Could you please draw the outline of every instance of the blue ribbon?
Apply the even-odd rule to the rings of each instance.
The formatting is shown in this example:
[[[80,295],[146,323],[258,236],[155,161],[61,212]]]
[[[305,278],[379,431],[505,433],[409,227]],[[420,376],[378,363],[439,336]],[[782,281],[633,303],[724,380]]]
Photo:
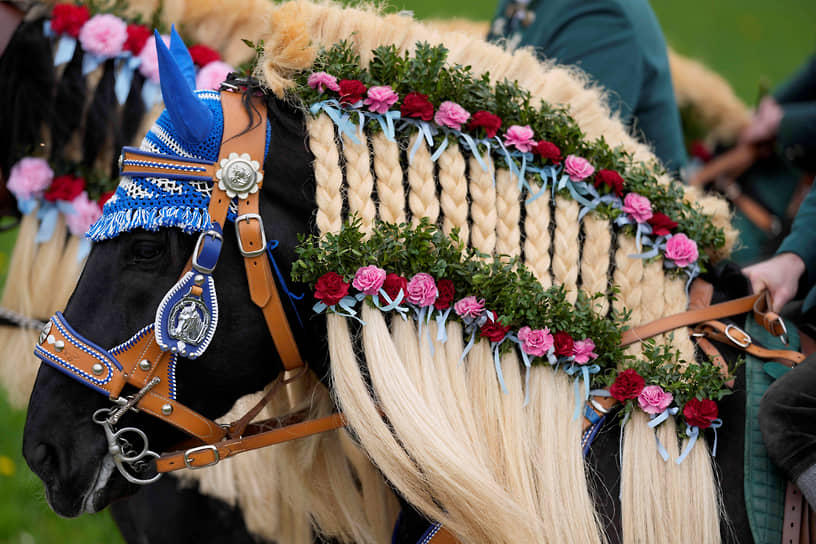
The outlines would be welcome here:
[[[449,315],[453,308],[449,306],[445,311],[440,310],[438,311],[435,318],[438,326],[437,336],[436,340],[444,344],[448,340],[446,329],[446,322]]]
[[[630,254],[629,257],[633,258],[650,259],[658,255],[661,250],[665,251],[666,243],[666,236],[660,236],[653,240],[647,236],[642,239],[642,244],[653,248],[649,251],[637,254]]]
[[[404,291],[401,288],[394,300],[391,299],[383,288],[379,288],[379,293],[372,298],[375,305],[378,309],[384,312],[391,311],[398,311],[404,320],[405,318],[404,314],[408,312],[408,307],[399,306],[405,295]],[[380,296],[384,298],[388,305],[382,306],[379,300]]]
[[[441,143],[433,153],[430,159],[435,163],[444,151],[445,151],[449,144],[448,139],[446,134]]]
[[[273,250],[277,248],[280,243],[276,240],[272,240],[267,243],[266,249],[268,257],[272,264],[278,279],[291,303],[300,326],[304,327],[297,307],[294,300],[302,300],[305,294],[296,295],[290,291],[273,255]]]
[[[463,362],[466,356],[472,348],[475,342],[477,329],[478,327],[471,324],[465,331],[470,330],[471,336],[467,344],[464,349],[457,366],[460,366]]]
[[[17,202],[18,208],[22,215],[27,215],[34,212],[37,208],[38,204],[38,200],[33,198],[27,199],[18,199]]]
[[[77,40],[76,39],[66,35],[62,35],[58,40],[54,54],[54,66],[59,66],[68,62],[73,58],[77,44]]]
[[[675,462],[679,465],[684,461],[691,451],[695,444],[698,438],[700,430],[699,427],[693,426],[686,424],[686,434],[690,439],[680,456]]]
[[[373,113],[367,114],[378,121],[384,134],[388,140],[394,142],[395,140],[395,128],[394,121],[400,119],[401,112],[397,110],[387,111],[385,114]]]
[[[134,74],[136,69],[141,63],[141,59],[131,55],[117,59],[117,72],[115,78],[115,94],[120,105],[125,103],[129,94]]]
[[[401,119],[402,124],[399,130],[402,131],[409,127],[416,127],[419,133],[416,138],[409,152],[409,164],[411,164],[415,154],[418,150],[423,138],[424,138],[430,150],[433,146],[433,135],[437,132],[436,128],[426,121],[404,118]]]
[[[356,320],[363,325],[366,323],[363,320],[356,316],[357,312],[353,307],[358,301],[355,297],[349,296],[345,296],[339,301],[337,305],[339,305],[343,311],[339,313],[336,309],[336,305],[332,307],[333,311],[338,315],[352,318]]]
[[[470,149],[472,154],[479,164],[483,170],[483,171],[488,172],[488,167],[486,163],[480,153],[478,149],[478,144],[472,137],[464,132],[459,135],[460,140],[464,142]],[[480,143],[484,143],[488,146],[488,150],[485,156],[489,156],[489,144],[487,139],[483,142],[478,142]]]
[[[712,457],[716,457],[717,448],[718,442],[718,435],[717,430],[721,427],[723,423],[721,419],[717,418],[711,422],[710,428],[714,430],[714,442],[712,450]]]
[[[501,341],[497,342],[491,342],[494,358],[494,363],[495,369],[500,386],[503,393],[509,394],[509,390],[508,390],[504,381],[502,372],[501,367],[500,358],[499,347],[504,341],[504,337]]]
[[[43,243],[48,241],[52,238],[57,222],[59,215],[59,210],[56,205],[44,202],[40,209],[38,210],[37,215],[39,222],[39,227],[35,239],[36,244]]]
[[[79,263],[83,261],[89,254],[91,250],[93,241],[86,237],[82,237],[79,242],[76,258],[76,262]]]
[[[498,142],[500,148],[504,155],[504,159],[512,175],[515,175],[519,181],[520,187],[523,179],[513,158],[498,135],[493,138]]]
[[[592,202],[588,200],[581,195],[579,191],[578,182],[571,183],[567,183],[567,187],[573,199],[582,205],[586,208],[593,208]],[[580,215],[579,219],[583,217]]]
[[[313,104],[310,108],[311,114],[317,115],[321,110],[326,113],[336,126],[340,135],[346,134],[354,143],[359,145],[361,142],[357,136],[355,128],[348,115],[342,112],[339,102],[335,99],[330,99]]]
[[[524,383],[525,397],[523,405],[526,407],[529,403],[529,381],[531,365],[531,362],[529,354],[525,352],[522,346],[522,343],[514,333],[508,333],[506,338],[517,344],[525,367],[525,376]]]
[[[89,74],[102,64],[107,59],[104,57],[93,55],[87,52],[83,55],[82,64],[82,75],[86,76]]]
[[[566,373],[570,376],[580,373],[574,381],[575,409],[573,415],[573,420],[577,420],[581,412],[582,400],[589,400],[590,388],[590,375],[597,373],[601,370],[598,364],[590,365],[581,365],[573,362],[570,366],[565,369]],[[580,382],[583,377],[585,394],[583,399],[581,399],[580,390]]]
[[[50,19],[47,19],[43,21],[43,32],[44,36],[50,38],[54,37],[54,32],[51,26],[51,22]]]
[[[147,110],[152,109],[154,105],[162,101],[161,89],[159,83],[148,79],[144,83],[142,87],[141,96]]]
[[[657,415],[651,414],[649,424],[648,422],[648,427],[655,429],[655,436],[658,452],[665,462],[669,460],[669,454],[661,442],[657,434],[656,427],[662,423],[671,415],[676,415],[679,410],[678,406],[677,407],[669,408]]]
[[[554,166],[546,166],[541,168],[533,167],[529,169],[530,171],[538,174],[542,182],[540,189],[532,196],[526,200],[526,205],[534,201],[546,193],[550,179],[551,179],[554,183],[558,172]],[[527,187],[531,192],[532,186]]]

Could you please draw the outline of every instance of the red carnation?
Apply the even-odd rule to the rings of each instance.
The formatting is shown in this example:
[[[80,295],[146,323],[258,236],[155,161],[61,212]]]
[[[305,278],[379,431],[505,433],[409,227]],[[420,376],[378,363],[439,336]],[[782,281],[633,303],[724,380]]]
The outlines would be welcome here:
[[[621,403],[629,399],[634,399],[638,397],[645,386],[645,379],[632,368],[625,370],[618,375],[609,390],[611,395]]]
[[[152,34],[149,28],[145,26],[136,24],[129,24],[127,27],[127,39],[124,46],[124,50],[129,51],[135,55],[138,55],[142,50],[147,40]]]
[[[81,28],[90,18],[90,12],[87,6],[80,6],[66,3],[62,3],[54,6],[52,13],[51,27],[54,32],[58,34],[65,34],[72,37],[77,38]]]
[[[685,405],[683,409],[683,415],[686,421],[689,425],[698,427],[701,429],[705,429],[711,426],[712,422],[717,419],[718,413],[718,409],[717,404],[713,400],[707,399],[700,400],[696,398],[691,398]]]
[[[538,155],[544,159],[549,159],[554,164],[559,164],[563,159],[560,148],[552,142],[541,140],[535,144],[532,150],[534,154]]]
[[[429,121],[433,118],[434,112],[434,108],[428,98],[428,95],[416,92],[412,92],[407,94],[400,109],[402,117],[413,117],[421,119],[425,121]]]
[[[441,279],[437,282],[438,296],[434,303],[434,307],[439,310],[443,310],[449,308],[454,297],[454,285],[452,281],[448,279]]]
[[[710,161],[713,157],[713,155],[704,142],[696,140],[690,144],[690,154],[705,163]]]
[[[601,170],[596,173],[594,185],[597,189],[602,184],[608,187],[619,197],[623,197],[623,187],[624,181],[620,175],[614,170]]]
[[[652,226],[652,232],[658,236],[665,236],[670,234],[671,230],[677,227],[679,224],[666,215],[660,212],[654,212],[651,218],[647,220],[648,224]]]
[[[54,202],[58,200],[70,202],[84,190],[86,186],[84,178],[68,175],[64,175],[55,178],[52,182],[50,187],[43,195],[45,199],[50,202]]]
[[[498,342],[502,340],[510,330],[511,326],[503,326],[500,322],[488,320],[480,329],[480,336],[488,339],[493,342]]]
[[[221,58],[218,52],[211,48],[201,44],[195,44],[188,49],[194,63],[200,67],[204,67],[211,62],[220,60]]]
[[[98,200],[100,208],[101,207],[103,207],[107,202],[115,193],[115,191],[109,191],[101,194]]]
[[[404,297],[407,293],[407,279],[395,273],[388,273],[385,279],[382,287],[388,296],[393,301],[395,301],[399,294],[400,290],[402,290]]]
[[[572,356],[573,352],[574,342],[569,333],[562,331],[558,331],[553,336],[554,353],[559,356]]]
[[[320,300],[328,306],[332,306],[338,303],[343,297],[347,295],[349,288],[349,284],[344,281],[342,276],[334,272],[328,272],[319,278],[315,286],[315,298]]]
[[[502,119],[498,116],[484,110],[480,110],[473,114],[467,128],[472,131],[480,127],[484,128],[486,136],[490,138],[495,137],[502,123]]]
[[[344,79],[339,82],[340,91],[339,91],[341,103],[352,105],[360,101],[367,90],[366,86],[359,80],[348,80]]]

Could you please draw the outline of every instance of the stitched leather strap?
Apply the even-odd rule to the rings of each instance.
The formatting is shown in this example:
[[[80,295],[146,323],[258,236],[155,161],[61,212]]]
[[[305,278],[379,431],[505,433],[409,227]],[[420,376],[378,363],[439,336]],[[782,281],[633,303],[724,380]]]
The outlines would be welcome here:
[[[459,543],[458,539],[444,527],[440,527],[438,531],[427,542],[427,544],[455,544]]]
[[[782,535],[782,544],[799,544],[802,526],[802,518],[807,512],[807,504],[801,493],[793,482],[788,482],[786,491]]]
[[[754,344],[750,335],[738,327],[713,320],[702,323],[695,328],[694,333],[734,346],[758,358],[767,360],[774,359],[790,367],[800,363],[805,359],[805,355],[799,352],[791,350],[777,350],[764,348]]]

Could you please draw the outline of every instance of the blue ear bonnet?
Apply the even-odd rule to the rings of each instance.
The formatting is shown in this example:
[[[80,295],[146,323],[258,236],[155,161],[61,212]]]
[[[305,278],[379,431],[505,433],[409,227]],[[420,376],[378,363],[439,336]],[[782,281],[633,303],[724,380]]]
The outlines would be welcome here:
[[[135,228],[154,230],[164,227],[177,227],[188,233],[201,232],[212,228],[211,219],[207,211],[212,190],[212,182],[145,177],[127,177],[123,176],[115,193],[104,206],[102,216],[90,228],[87,236],[94,241],[109,239]],[[208,137],[200,143],[190,144],[183,142],[174,128],[167,110],[163,111],[139,147],[144,151],[179,157],[200,159],[212,162],[218,161],[224,125],[220,94],[214,91],[195,91],[196,96],[212,111],[212,129]],[[236,207],[233,201],[228,214],[228,220],[233,221],[236,215]],[[267,121],[265,157],[268,151],[271,129]]]

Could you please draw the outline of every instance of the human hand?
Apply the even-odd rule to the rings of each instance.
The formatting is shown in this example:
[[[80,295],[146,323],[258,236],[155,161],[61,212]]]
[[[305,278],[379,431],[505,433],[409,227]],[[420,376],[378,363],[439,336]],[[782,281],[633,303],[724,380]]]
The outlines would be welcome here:
[[[781,120],[784,114],[782,107],[770,96],[766,96],[762,100],[753,117],[748,125],[742,132],[739,139],[741,144],[755,144],[773,139],[777,134]]]
[[[743,275],[749,279],[754,293],[759,293],[763,288],[768,290],[773,300],[773,306],[771,310],[778,313],[784,305],[794,297],[797,291],[799,279],[805,271],[805,263],[797,254],[786,252],[775,256],[767,260],[748,267],[742,270]]]

